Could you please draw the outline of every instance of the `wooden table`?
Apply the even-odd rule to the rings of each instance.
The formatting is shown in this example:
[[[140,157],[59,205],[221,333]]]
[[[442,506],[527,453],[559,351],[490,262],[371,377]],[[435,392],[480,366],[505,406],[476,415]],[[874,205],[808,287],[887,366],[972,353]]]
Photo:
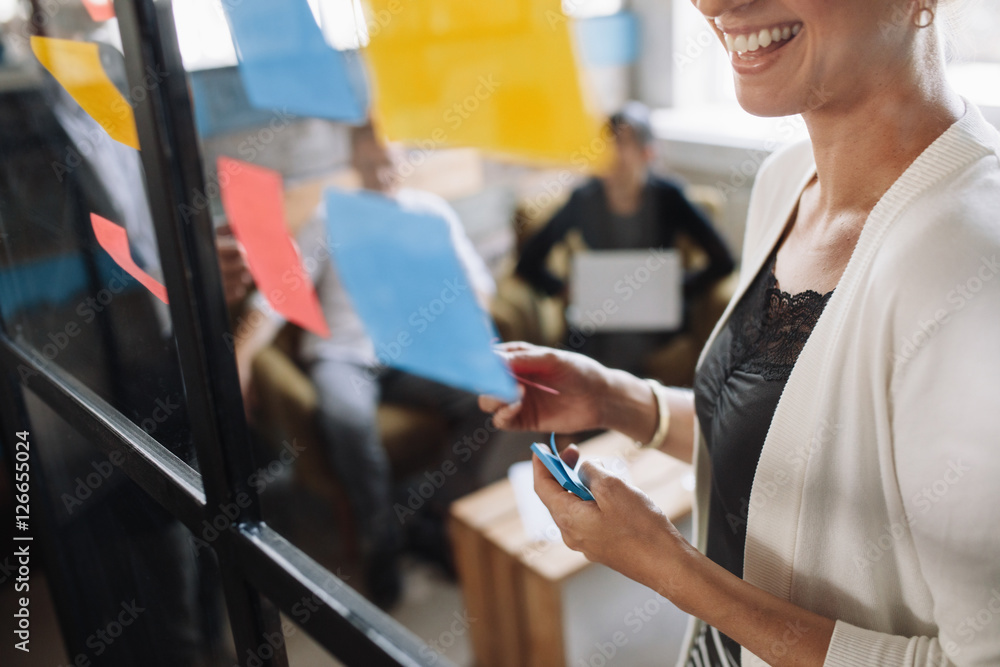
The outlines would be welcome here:
[[[453,503],[450,521],[456,564],[469,615],[477,620],[470,627],[474,653],[479,667],[552,667],[566,664],[567,656],[564,644],[562,589],[565,582],[593,565],[580,554],[570,550],[561,542],[532,542],[525,533],[510,482],[504,479]],[[656,451],[638,449],[633,441],[618,433],[606,433],[581,445],[582,457],[620,457],[628,463],[633,483],[646,492],[672,521],[682,519],[691,512],[692,494],[685,479],[691,467]]]

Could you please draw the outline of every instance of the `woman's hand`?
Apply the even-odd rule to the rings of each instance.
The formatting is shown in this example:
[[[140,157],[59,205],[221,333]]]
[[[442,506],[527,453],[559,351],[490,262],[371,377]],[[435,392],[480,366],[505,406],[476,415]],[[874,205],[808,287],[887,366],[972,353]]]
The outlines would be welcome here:
[[[585,501],[564,490],[535,455],[533,459],[535,491],[549,510],[569,548],[583,553],[589,560],[603,564],[648,587],[668,599],[681,610],[704,620],[776,667],[823,665],[834,629],[835,622],[755,587],[730,573],[695,550],[645,494],[590,462],[581,464],[580,475],[596,500]],[[567,465],[574,466],[580,457],[576,446],[570,446],[561,455]]]
[[[498,346],[499,352],[516,375],[556,390],[558,395],[527,385],[521,385],[522,397],[518,402],[509,405],[491,397],[482,396],[479,400],[480,409],[492,413],[495,425],[502,429],[570,433],[606,427],[604,408],[608,390],[608,369],[597,362],[582,355],[521,343],[508,343]]]
[[[497,347],[515,375],[556,390],[559,394],[553,394],[526,383],[521,384],[522,399],[510,405],[492,397],[480,396],[479,405],[483,411],[493,413],[494,424],[501,429],[573,433],[594,429],[609,429],[618,431],[640,442],[648,442],[655,432],[659,417],[656,399],[647,383],[623,371],[610,369],[583,355],[520,343],[508,343]],[[671,430],[677,432],[678,452],[664,450],[690,462],[691,422],[693,414],[693,397],[683,390],[676,390],[680,398],[678,404],[670,408],[678,413]]]
[[[641,491],[592,462],[583,462],[579,474],[596,501],[584,501],[563,489],[535,455],[533,461],[535,491],[549,510],[568,547],[585,555],[589,560],[603,564],[656,590],[673,580],[672,571],[677,569],[678,555],[692,549],[662,511]],[[575,446],[571,446],[560,454],[567,465],[574,467],[578,460],[579,452]],[[670,591],[658,591],[669,597]]]

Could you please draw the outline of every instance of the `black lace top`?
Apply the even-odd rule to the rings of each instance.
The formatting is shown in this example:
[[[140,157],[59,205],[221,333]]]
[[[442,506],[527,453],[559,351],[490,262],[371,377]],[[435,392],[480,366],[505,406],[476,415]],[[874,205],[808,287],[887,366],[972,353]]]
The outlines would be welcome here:
[[[706,555],[735,575],[742,577],[748,505],[752,483],[763,444],[784,386],[799,355],[832,293],[822,295],[813,291],[792,295],[780,290],[773,272],[775,257],[773,253],[733,312],[727,325],[714,341],[700,369],[694,385],[697,417],[711,457],[712,481]],[[738,647],[734,646],[734,655],[739,656]]]

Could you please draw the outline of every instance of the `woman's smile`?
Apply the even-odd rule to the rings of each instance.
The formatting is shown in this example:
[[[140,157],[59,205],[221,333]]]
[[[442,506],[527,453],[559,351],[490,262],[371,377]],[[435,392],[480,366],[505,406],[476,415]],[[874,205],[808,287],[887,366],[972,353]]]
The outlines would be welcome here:
[[[767,68],[779,58],[777,53],[796,40],[803,27],[803,23],[796,21],[787,21],[764,25],[726,26],[718,17],[715,21],[715,27],[721,34],[730,55],[731,64],[738,74],[750,74],[760,72]]]
[[[802,22],[785,23],[761,28],[735,28],[725,29],[717,19],[715,24],[723,34],[727,48],[732,53],[737,53],[744,57],[754,53],[761,55],[781,48],[788,40],[798,35],[802,27]]]

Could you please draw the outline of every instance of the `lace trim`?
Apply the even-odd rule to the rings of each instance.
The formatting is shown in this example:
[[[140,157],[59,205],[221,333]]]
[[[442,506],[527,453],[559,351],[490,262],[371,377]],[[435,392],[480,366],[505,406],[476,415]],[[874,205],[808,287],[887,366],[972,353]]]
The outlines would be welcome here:
[[[796,361],[833,292],[823,294],[810,290],[792,295],[778,288],[774,270],[775,259],[773,255],[733,314],[730,354],[732,369],[762,376],[767,381],[787,380]]]

